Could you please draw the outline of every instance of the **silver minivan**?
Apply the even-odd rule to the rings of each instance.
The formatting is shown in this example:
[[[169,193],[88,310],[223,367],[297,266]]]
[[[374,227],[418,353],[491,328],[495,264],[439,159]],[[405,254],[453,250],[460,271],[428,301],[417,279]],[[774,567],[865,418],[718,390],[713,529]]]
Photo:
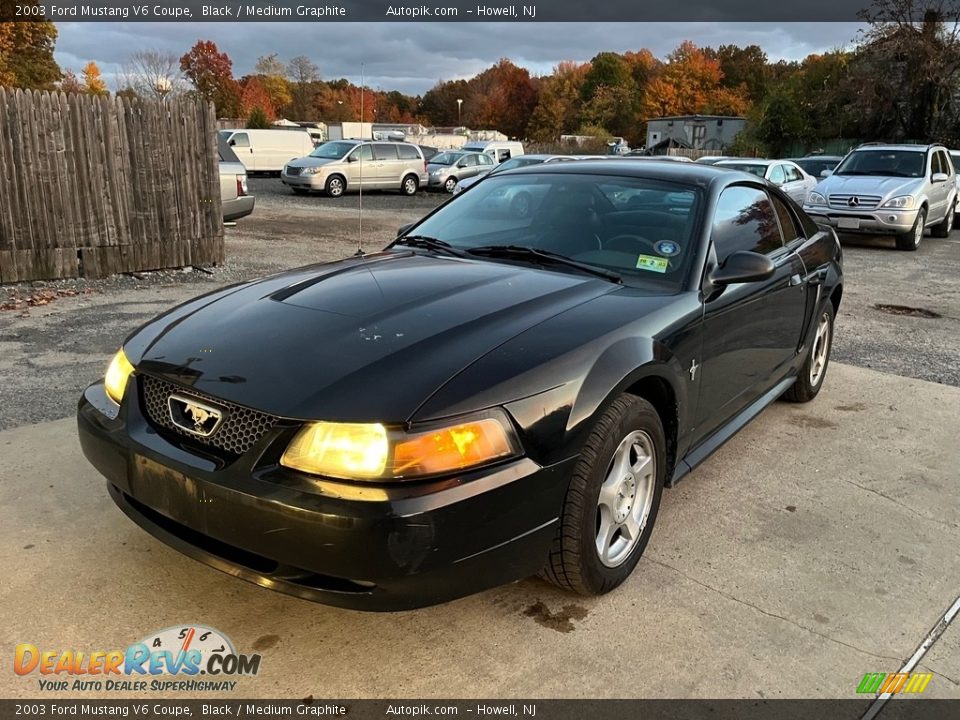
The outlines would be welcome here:
[[[286,163],[281,173],[281,181],[299,195],[313,191],[323,191],[330,197],[341,197],[345,192],[359,189],[398,190],[406,195],[413,195],[427,182],[426,163],[418,146],[409,143],[350,140],[332,140],[318,146],[307,156]]]

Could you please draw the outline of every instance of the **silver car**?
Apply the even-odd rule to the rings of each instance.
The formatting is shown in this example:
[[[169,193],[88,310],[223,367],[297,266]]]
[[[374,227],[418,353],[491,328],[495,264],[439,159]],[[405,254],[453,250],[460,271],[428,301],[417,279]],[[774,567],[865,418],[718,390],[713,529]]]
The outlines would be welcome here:
[[[427,165],[428,185],[429,189],[442,189],[449,193],[453,193],[458,181],[462,179],[486,173],[492,170],[496,165],[491,157],[482,152],[447,151],[438,154],[430,159]]]
[[[832,225],[840,232],[895,235],[897,249],[913,251],[919,247],[925,228],[931,228],[933,237],[947,237],[952,229],[958,194],[956,175],[947,149],[940,145],[905,145],[867,144],[854,149],[840,163],[832,174],[820,182],[807,198],[804,209],[816,222]]]
[[[222,206],[222,214],[224,222],[231,222],[251,214],[255,204],[255,198],[248,193],[247,178],[247,170],[237,157],[230,146],[220,138],[218,143],[219,159],[219,175]]]
[[[414,195],[426,182],[426,163],[418,145],[400,142],[376,142],[353,140],[333,140],[318,146],[307,156],[287,163],[281,173],[281,181],[298,194],[305,194],[312,190],[325,192],[328,196],[336,198],[349,191],[359,189],[398,190],[406,195]]]
[[[727,167],[741,170],[765,179],[777,186],[797,203],[802,205],[805,201],[808,193],[816,186],[817,181],[794,162],[787,160],[746,159],[727,159],[713,163],[717,167]]]

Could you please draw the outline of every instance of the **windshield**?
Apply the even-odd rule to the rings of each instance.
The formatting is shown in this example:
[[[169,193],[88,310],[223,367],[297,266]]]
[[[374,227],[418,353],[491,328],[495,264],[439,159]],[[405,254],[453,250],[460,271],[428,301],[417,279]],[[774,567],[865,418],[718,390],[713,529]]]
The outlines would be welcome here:
[[[724,167],[728,167],[747,172],[761,178],[765,177],[765,173],[767,169],[767,165],[754,163],[734,163],[724,162],[720,164]]]
[[[310,153],[310,157],[326,159],[339,159],[356,146],[356,143],[343,141],[331,141],[322,144],[317,147]]]
[[[443,152],[429,159],[429,164],[445,165],[449,166],[455,164],[464,155],[463,153]]]
[[[809,158],[802,158],[793,161],[806,172],[811,175],[818,176],[825,170],[833,170],[839,161],[835,159]]]
[[[694,253],[701,194],[698,188],[643,178],[546,173],[513,175],[494,175],[446,205],[408,232],[412,235],[425,236],[464,250],[490,246],[521,246],[559,254],[578,262],[619,274],[625,284],[659,293],[679,291]],[[513,258],[497,261],[518,262]]]
[[[921,150],[858,150],[847,156],[836,169],[835,174],[840,176],[861,175],[892,177],[908,177],[917,178],[923,176],[926,156],[925,152]]]

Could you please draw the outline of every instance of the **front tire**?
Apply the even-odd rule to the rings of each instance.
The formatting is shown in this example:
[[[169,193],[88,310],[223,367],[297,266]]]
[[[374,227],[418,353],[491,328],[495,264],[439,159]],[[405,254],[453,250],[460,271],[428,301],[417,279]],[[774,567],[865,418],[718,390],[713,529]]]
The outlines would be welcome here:
[[[907,251],[916,251],[921,243],[923,235],[927,213],[926,208],[921,208],[919,212],[915,223],[913,227],[909,232],[896,236],[896,243],[897,249]]]
[[[448,193],[452,194],[455,188],[457,183],[457,178],[451,177],[445,181],[444,186],[444,190]]]
[[[325,185],[325,191],[328,196],[332,198],[338,198],[342,196],[345,190],[345,184],[343,178],[335,175],[328,179]]]
[[[403,195],[412,196],[416,194],[419,188],[419,181],[415,176],[411,175],[404,178],[401,185],[401,191]]]
[[[942,221],[931,229],[931,236],[937,238],[947,238],[952,230],[954,223],[956,207],[956,201],[950,208],[947,214]]]
[[[791,402],[803,403],[811,401],[819,393],[824,380],[829,362],[832,343],[834,320],[834,312],[832,304],[829,300],[820,312],[811,348],[795,382],[784,394],[784,398]]]
[[[627,579],[637,564],[650,538],[658,511],[666,472],[665,435],[659,415],[648,401],[632,395],[622,394],[613,401],[599,419],[585,442],[572,474],[560,520],[547,563],[540,575],[560,587],[586,595],[599,595],[611,591]]]

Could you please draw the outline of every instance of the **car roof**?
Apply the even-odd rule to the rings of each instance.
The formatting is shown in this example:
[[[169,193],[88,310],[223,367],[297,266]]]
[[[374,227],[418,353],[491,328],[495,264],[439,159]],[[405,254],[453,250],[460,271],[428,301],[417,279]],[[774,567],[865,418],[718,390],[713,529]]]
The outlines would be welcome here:
[[[891,150],[904,151],[925,152],[933,148],[943,148],[943,146],[937,145],[895,144],[868,144],[856,147],[853,151],[889,151]]]
[[[730,158],[718,162],[714,165],[725,166],[729,166],[745,164],[768,166],[775,163],[784,162],[792,162],[792,160],[774,160],[758,158]]]
[[[692,163],[680,163],[669,161],[656,161],[637,163],[624,162],[621,158],[613,160],[582,160],[575,162],[550,163],[527,166],[498,173],[498,177],[531,174],[557,174],[602,175],[617,177],[630,177],[655,179],[691,185],[705,186],[719,182],[725,184],[736,182],[739,175],[715,166]]]

